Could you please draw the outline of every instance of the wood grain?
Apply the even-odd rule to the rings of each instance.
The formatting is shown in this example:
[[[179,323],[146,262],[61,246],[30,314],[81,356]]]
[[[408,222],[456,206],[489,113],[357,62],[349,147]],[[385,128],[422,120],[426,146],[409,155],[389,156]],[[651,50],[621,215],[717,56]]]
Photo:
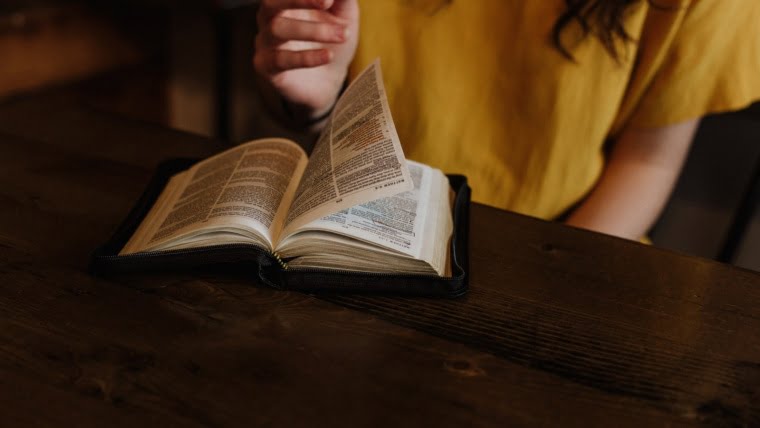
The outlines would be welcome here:
[[[109,280],[92,277],[85,271],[90,251],[110,235],[144,187],[155,164],[171,156],[205,156],[223,147],[221,143],[102,113],[57,94],[46,93],[0,104],[0,402],[1,425],[152,426],[358,426],[760,426],[760,279],[757,273],[476,205],[471,210],[471,292],[462,299],[450,300],[344,295],[313,296],[267,289],[242,271],[127,276]]]

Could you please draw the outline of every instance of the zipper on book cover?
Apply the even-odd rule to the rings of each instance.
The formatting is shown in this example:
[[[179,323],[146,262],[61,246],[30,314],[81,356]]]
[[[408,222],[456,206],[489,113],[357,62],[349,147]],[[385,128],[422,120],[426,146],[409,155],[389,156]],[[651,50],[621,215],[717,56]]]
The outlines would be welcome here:
[[[278,252],[272,252],[271,254],[283,270],[289,270],[288,264],[281,257]]]
[[[288,268],[288,272],[303,274],[319,274],[328,275],[335,274],[339,275],[344,274],[355,278],[360,277],[368,279],[415,280],[423,280],[437,279],[445,281],[460,281],[462,278],[452,276],[440,277],[434,275],[416,274],[378,273],[380,272],[361,272],[338,269],[329,269],[292,267]],[[459,284],[455,290],[442,293],[447,297],[453,298],[464,295],[469,287],[465,285]]]
[[[151,258],[161,255],[168,255],[177,256],[214,251],[233,249],[249,249],[251,248],[266,251],[265,249],[259,246],[248,244],[226,244],[199,248],[190,248],[178,250],[164,250],[136,253],[121,255],[101,255],[96,257],[100,259],[111,260],[117,259],[124,260],[137,260],[145,258]],[[322,268],[291,268],[285,260],[276,252],[269,252],[269,255],[273,257],[282,269],[294,272],[305,273],[347,274],[354,275],[359,274],[363,276],[383,278],[394,277],[412,278],[427,277],[436,277],[435,275],[415,274],[407,274],[371,272],[360,272],[342,269]],[[443,279],[455,279],[455,277],[437,277]]]
[[[165,255],[179,256],[212,251],[215,252],[220,250],[237,249],[256,249],[262,251],[267,251],[263,247],[251,244],[224,244],[212,246],[191,248],[176,250],[161,250],[135,253],[120,255],[97,255],[96,258],[104,260],[113,260],[117,259],[124,260],[137,260],[145,258],[151,258],[156,256]]]
[[[178,250],[163,250],[129,254],[125,255],[102,255],[97,257],[102,260],[117,260],[132,261],[152,258],[156,256],[165,255],[179,256],[214,251],[233,249],[255,249],[266,252],[268,251],[260,246],[249,244],[225,244],[215,246],[199,248],[190,248]],[[268,252],[284,271],[300,273],[331,274],[359,275],[369,278],[409,278],[413,279],[420,278],[436,278],[432,275],[416,274],[408,274],[369,272],[360,272],[342,269],[330,269],[290,267],[286,261],[276,252]],[[439,279],[448,280],[458,279],[455,277],[438,277]]]
[[[418,274],[401,274],[389,272],[372,272],[354,271],[341,269],[327,268],[315,268],[293,267],[288,267],[287,262],[283,262],[287,267],[286,269],[291,272],[302,273],[338,274],[359,275],[372,278],[409,278],[413,279],[424,278],[434,278],[446,280],[458,279],[457,277],[447,276],[442,277],[434,275]]]
[[[364,277],[371,278],[437,278],[447,280],[457,279],[453,277],[438,277],[433,275],[415,274],[380,273],[378,272],[360,272],[341,269],[299,268],[290,268],[287,262],[276,252],[272,252],[271,254],[283,270],[300,273],[338,274],[355,275],[359,274]]]
[[[163,255],[181,256],[211,251],[215,251],[231,249],[249,249],[251,248],[266,251],[265,249],[257,245],[245,244],[226,244],[199,248],[190,248],[178,250],[164,250],[144,252],[121,255],[101,255],[96,257],[105,260],[138,260]],[[421,277],[436,277],[431,275],[417,274],[380,273],[376,272],[360,272],[342,269],[298,268],[291,268],[285,260],[276,252],[269,252],[269,255],[273,257],[279,266],[284,270],[302,273],[347,274],[354,275],[359,274],[363,276],[383,278],[394,277],[414,278]],[[454,277],[438,277],[442,279],[451,279]]]

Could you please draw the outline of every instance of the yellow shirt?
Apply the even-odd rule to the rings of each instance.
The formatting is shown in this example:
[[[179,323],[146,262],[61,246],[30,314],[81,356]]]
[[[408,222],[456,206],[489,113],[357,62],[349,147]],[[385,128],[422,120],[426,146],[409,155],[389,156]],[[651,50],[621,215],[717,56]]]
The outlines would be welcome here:
[[[760,96],[760,0],[656,0],[656,4],[670,8],[653,8],[645,0],[633,7],[625,22],[629,34],[638,42],[621,49],[621,61],[614,60],[595,37],[581,38],[578,26],[570,26],[564,36],[576,62],[568,61],[552,45],[550,36],[553,23],[566,7],[565,0],[361,0],[360,45],[351,71],[355,74],[377,57],[381,59],[392,114],[407,157],[441,168],[444,172],[468,175],[475,201],[544,218],[554,218],[582,199],[592,189],[604,166],[604,144],[625,126],[656,127],[680,122],[714,112],[741,108]]]

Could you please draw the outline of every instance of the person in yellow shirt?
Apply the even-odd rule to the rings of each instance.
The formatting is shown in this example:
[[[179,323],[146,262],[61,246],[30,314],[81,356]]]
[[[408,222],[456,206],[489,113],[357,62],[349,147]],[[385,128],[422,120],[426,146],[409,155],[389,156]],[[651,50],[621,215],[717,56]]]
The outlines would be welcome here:
[[[760,2],[743,0],[475,0],[263,0],[259,9],[254,68],[296,119],[317,129],[335,101],[344,81],[380,56],[391,109],[407,157],[452,172],[469,176],[475,201],[547,219],[564,219],[568,224],[631,239],[641,239],[656,220],[672,190],[702,115],[741,108],[760,98]]]

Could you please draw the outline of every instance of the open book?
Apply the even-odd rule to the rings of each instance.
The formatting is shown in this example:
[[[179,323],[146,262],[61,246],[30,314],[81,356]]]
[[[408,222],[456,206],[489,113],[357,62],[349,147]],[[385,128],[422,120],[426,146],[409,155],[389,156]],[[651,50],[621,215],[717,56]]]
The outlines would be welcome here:
[[[452,234],[452,220],[449,182],[440,170],[405,160],[388,106],[377,60],[352,83],[338,101],[309,158],[296,143],[282,139],[262,139],[243,144],[211,157],[172,177],[142,222],[121,251],[119,255],[244,243],[256,245],[270,252],[288,268],[323,268],[365,272],[423,274],[445,276],[448,271],[448,244]]]

